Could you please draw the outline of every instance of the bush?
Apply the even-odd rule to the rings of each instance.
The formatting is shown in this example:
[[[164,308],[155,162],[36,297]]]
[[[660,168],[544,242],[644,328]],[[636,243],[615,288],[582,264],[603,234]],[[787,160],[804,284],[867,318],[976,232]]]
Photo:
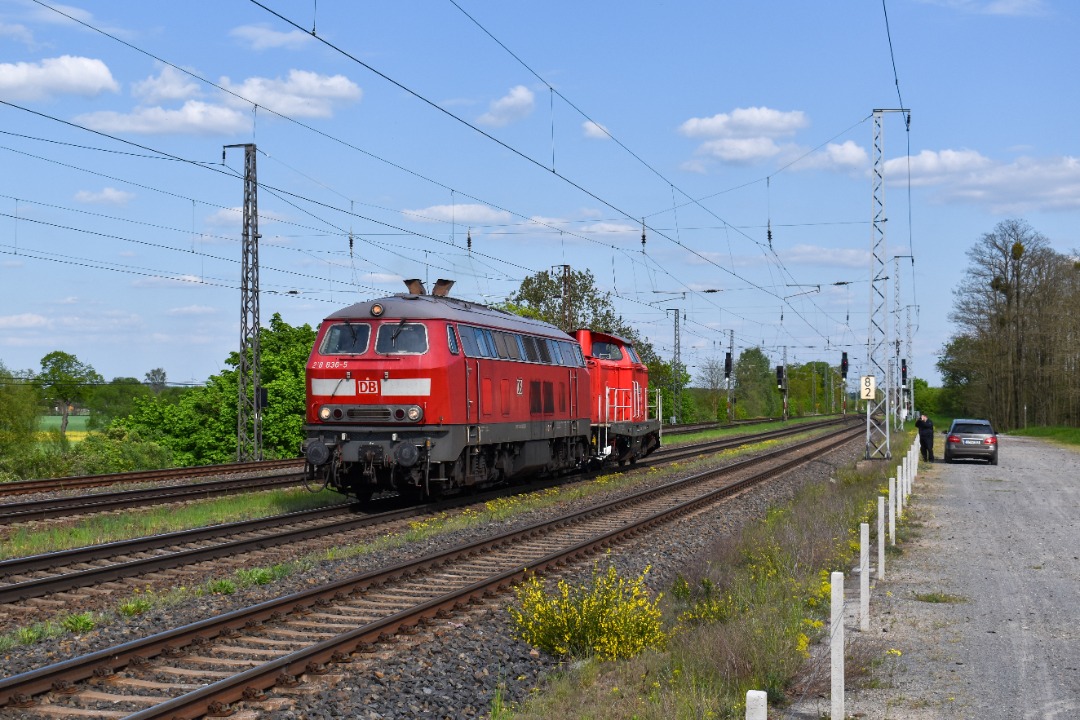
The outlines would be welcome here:
[[[611,660],[632,657],[648,647],[662,645],[665,641],[659,604],[661,595],[651,601],[644,583],[648,568],[633,581],[620,577],[612,565],[604,573],[594,566],[591,581],[581,586],[573,587],[563,580],[559,581],[554,596],[544,593],[545,581],[534,575],[514,589],[520,606],[509,609],[519,638],[555,656],[581,656],[590,654],[602,660]]]

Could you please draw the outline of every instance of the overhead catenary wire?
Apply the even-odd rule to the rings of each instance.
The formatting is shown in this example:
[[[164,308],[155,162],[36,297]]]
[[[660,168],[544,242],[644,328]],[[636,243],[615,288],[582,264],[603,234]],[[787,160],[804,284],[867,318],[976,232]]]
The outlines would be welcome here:
[[[349,143],[345,143],[341,140],[309,126],[307,126],[303,123],[296,123],[299,125],[330,139],[335,142],[340,142],[356,150],[365,154],[376,158],[383,162],[389,162],[382,158],[378,158],[367,152]],[[605,247],[608,247],[634,262],[633,258],[631,258],[625,253],[624,249],[617,246],[602,242],[598,242],[595,238],[588,237],[584,237],[584,239],[590,242],[595,242]],[[672,277],[673,279],[677,279],[677,275],[663,268],[660,264],[656,262],[656,258],[651,258],[652,263],[658,268],[660,268],[668,277]],[[402,234],[407,234],[422,238],[430,240],[434,239],[422,234],[413,233],[403,228],[399,228]],[[712,261],[712,264],[725,272],[731,273],[734,277],[739,278],[739,274],[732,271]],[[397,167],[404,171],[431,182],[431,179],[425,178],[419,174],[402,166],[398,165]],[[210,85],[214,86],[225,92],[229,92],[234,96],[242,99],[238,94],[220,86],[214,83],[210,83]],[[565,228],[560,228],[550,225],[545,228],[551,231],[558,231],[565,234],[567,232]],[[169,63],[156,56],[148,54],[150,56],[161,61],[167,65],[169,65],[183,71],[183,69]],[[297,122],[293,119],[275,112],[274,114],[291,122]],[[145,52],[129,43],[121,40],[125,45],[141,52]],[[469,197],[478,201],[479,202],[484,202],[484,201],[469,195],[463,193],[463,197]],[[261,107],[265,110],[273,113],[273,110],[261,105],[257,107]],[[764,290],[767,286],[761,286],[760,284],[754,287]],[[338,230],[338,234],[343,234],[344,230],[339,227]],[[525,220],[525,216],[521,214],[516,214],[521,217]],[[808,322],[807,325],[813,330],[814,328]],[[45,7],[49,7],[44,3],[38,3]],[[252,103],[252,108],[256,107],[256,103]],[[691,287],[688,291],[695,292]],[[80,22],[75,18],[70,18],[78,22]],[[663,235],[663,231],[656,233]],[[499,207],[496,205],[490,205],[493,207]],[[191,75],[195,78],[199,76]],[[340,208],[335,208],[335,210],[340,210]],[[367,219],[375,221],[373,220],[375,219],[369,218]],[[349,214],[351,214],[355,216],[354,212]],[[583,237],[582,235],[578,235],[578,237]],[[529,271],[526,267],[524,270]],[[198,79],[202,80],[204,79],[200,78]],[[298,194],[294,194],[295,197]]]

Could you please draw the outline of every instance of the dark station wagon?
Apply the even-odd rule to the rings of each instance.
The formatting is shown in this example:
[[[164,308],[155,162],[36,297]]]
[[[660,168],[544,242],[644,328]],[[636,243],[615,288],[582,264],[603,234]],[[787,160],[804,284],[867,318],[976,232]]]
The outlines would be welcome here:
[[[946,463],[950,463],[959,458],[985,459],[992,465],[998,465],[998,443],[997,434],[988,420],[982,419],[955,419],[949,430],[945,432],[946,438],[944,449],[944,459]]]

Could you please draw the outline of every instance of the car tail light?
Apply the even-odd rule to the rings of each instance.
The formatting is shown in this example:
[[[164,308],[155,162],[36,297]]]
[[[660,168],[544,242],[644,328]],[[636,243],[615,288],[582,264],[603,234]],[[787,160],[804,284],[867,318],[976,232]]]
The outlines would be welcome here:
[[[947,439],[947,442],[952,443],[959,443],[962,441],[961,440],[958,436],[954,435],[949,435]]]
[[[991,445],[997,445],[997,438],[992,436],[984,440],[984,444]]]

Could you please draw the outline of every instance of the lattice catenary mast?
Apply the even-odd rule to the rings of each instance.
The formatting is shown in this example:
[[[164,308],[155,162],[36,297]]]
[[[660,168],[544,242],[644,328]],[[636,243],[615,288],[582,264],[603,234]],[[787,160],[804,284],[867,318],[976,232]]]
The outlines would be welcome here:
[[[259,303],[258,219],[257,202],[256,148],[254,144],[226,145],[225,148],[244,147],[245,154],[241,289],[241,322],[238,383],[237,462],[262,460],[262,426],[261,422],[262,396],[260,384]]]
[[[875,397],[867,401],[867,415],[865,459],[891,459],[891,453],[889,432],[891,395],[887,296],[885,217],[885,194],[883,178],[883,114],[889,112],[907,113],[907,109],[873,109],[873,139],[874,159],[872,176],[871,280],[869,325],[867,351],[867,373],[882,382]]]

